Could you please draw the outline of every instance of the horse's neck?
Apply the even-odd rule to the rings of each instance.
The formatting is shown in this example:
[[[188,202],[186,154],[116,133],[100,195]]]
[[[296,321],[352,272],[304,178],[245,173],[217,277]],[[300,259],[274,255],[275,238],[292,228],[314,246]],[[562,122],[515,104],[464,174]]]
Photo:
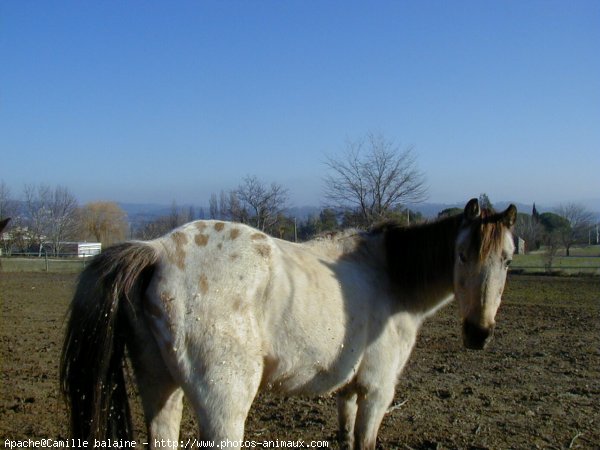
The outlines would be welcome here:
[[[453,283],[451,279],[449,280],[442,280],[438,283],[432,283],[427,288],[417,292],[413,292],[410,297],[411,304],[409,305],[413,311],[417,311],[425,316],[428,316],[434,313],[441,307],[453,299]]]
[[[392,286],[397,293],[400,304],[409,309],[421,312],[426,314],[435,310],[449,300],[453,292],[453,277],[455,254],[455,243],[461,221],[461,217],[450,217],[437,222],[409,228],[391,227],[384,231],[386,235],[386,249],[388,269]]]

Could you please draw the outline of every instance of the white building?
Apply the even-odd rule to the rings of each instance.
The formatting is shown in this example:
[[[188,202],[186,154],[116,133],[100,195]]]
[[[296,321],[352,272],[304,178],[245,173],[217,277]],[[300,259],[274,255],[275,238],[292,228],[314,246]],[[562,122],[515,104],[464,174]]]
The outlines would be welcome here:
[[[61,245],[61,254],[68,254],[82,258],[85,257],[90,257],[101,253],[101,248],[102,244],[98,242],[62,242]]]

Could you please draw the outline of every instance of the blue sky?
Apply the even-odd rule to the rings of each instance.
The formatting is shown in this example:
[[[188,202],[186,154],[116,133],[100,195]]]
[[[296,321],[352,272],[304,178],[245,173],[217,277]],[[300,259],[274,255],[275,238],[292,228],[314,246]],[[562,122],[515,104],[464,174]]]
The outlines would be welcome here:
[[[26,183],[64,184],[82,201],[106,200],[207,205],[210,193],[234,188],[248,173],[288,187],[293,205],[321,204],[325,155],[340,154],[347,142],[374,130],[393,140],[402,148],[414,145],[420,169],[427,175],[430,202],[462,202],[485,191],[491,199],[545,204],[600,199],[600,2],[596,1],[423,1],[312,1],[163,1],[43,2],[3,1],[0,7],[0,177],[18,197]]]

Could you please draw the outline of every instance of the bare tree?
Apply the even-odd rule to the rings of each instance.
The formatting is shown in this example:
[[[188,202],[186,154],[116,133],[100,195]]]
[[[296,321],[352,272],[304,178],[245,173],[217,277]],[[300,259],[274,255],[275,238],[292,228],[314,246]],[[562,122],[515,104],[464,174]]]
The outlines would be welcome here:
[[[77,227],[76,215],[78,204],[76,199],[69,189],[63,186],[56,186],[51,193],[49,208],[50,214],[49,237],[53,245],[53,250],[55,255],[59,254],[63,242],[73,237]]]
[[[168,216],[160,216],[160,217],[144,223],[135,230],[135,238],[143,240],[149,240],[157,238],[162,236],[170,230],[169,220]]]
[[[14,224],[19,222],[17,218],[19,209],[17,203],[12,199],[11,192],[6,183],[2,180],[0,183],[0,253],[5,254],[10,254],[14,239],[16,233],[7,233],[5,236],[2,231],[7,225],[12,218]]]
[[[490,211],[494,209],[491,201],[486,193],[481,193],[479,197],[479,202],[482,209],[490,210]]]
[[[526,246],[526,251],[536,250],[540,247],[543,231],[543,227],[535,217],[535,216],[527,214],[518,213],[514,228],[514,234],[524,239]]]
[[[18,214],[18,205],[16,201],[12,198],[10,189],[6,183],[2,179],[0,182],[0,219],[11,217],[15,218]]]
[[[341,157],[328,157],[326,163],[331,173],[325,177],[326,191],[325,195],[331,207],[343,209],[352,209],[360,215],[365,225],[370,225],[389,216],[392,211],[397,210],[408,203],[417,203],[426,199],[427,193],[424,174],[417,168],[416,156],[412,148],[402,150],[392,141],[379,134],[370,133],[363,139],[348,143],[346,150]]]
[[[90,237],[101,243],[103,247],[122,241],[126,238],[128,228],[126,212],[119,207],[119,205],[113,202],[92,202],[85,205],[80,209],[80,217],[79,224],[82,229],[81,232],[86,239]]]
[[[187,208],[183,208],[178,206],[176,201],[174,200],[171,205],[170,213],[160,216],[146,223],[135,232],[136,236],[141,239],[147,240],[157,238],[190,221],[193,220],[194,212],[193,207]]]
[[[45,185],[33,186],[35,185],[26,185],[24,189],[26,221],[28,232],[31,239],[31,244],[38,246],[39,257],[41,254],[43,246],[43,241],[47,238],[50,213],[48,207],[50,195],[50,188]]]
[[[174,200],[172,201],[170,214],[166,217],[168,217],[168,225],[169,229],[164,232],[169,231],[178,227],[184,224],[193,220],[193,208],[186,211],[182,208],[178,206],[176,201]]]
[[[287,200],[288,191],[277,183],[273,183],[269,186],[267,186],[255,176],[247,176],[240,185],[234,192],[234,196],[231,200],[237,199],[239,201],[238,214],[245,212],[248,221],[257,228],[264,231],[272,231],[277,221],[279,216],[285,208]],[[241,220],[247,219],[241,214]]]
[[[558,230],[561,241],[565,248],[566,256],[570,256],[570,249],[572,245],[578,242],[583,242],[587,236],[587,232],[592,225],[594,220],[593,214],[587,210],[584,206],[576,203],[569,203],[564,205],[560,205],[556,210],[556,213],[568,221],[569,225],[561,228]]]
[[[217,197],[215,193],[212,193],[209,200],[209,218],[212,219],[218,219],[219,217],[219,210]]]
[[[52,245],[53,252],[56,256],[60,251],[62,243],[76,232],[76,221],[77,201],[67,187],[57,186],[53,189],[46,185],[33,186],[29,185],[25,188],[25,205],[27,212],[27,220],[30,233],[34,241],[38,245],[40,256],[44,241],[49,241]]]
[[[224,200],[221,204],[222,217],[226,218],[229,220],[236,221],[242,223],[250,223],[250,219],[248,210],[242,203],[239,198],[237,190],[229,191],[229,196],[224,198]]]
[[[231,219],[228,215],[228,209],[229,199],[227,193],[223,190],[220,191],[219,200],[219,216],[218,218],[222,220]]]
[[[542,255],[542,258],[546,272],[551,273],[553,268],[553,267],[560,243],[560,239],[558,237],[556,233],[547,233],[544,237],[544,251]]]

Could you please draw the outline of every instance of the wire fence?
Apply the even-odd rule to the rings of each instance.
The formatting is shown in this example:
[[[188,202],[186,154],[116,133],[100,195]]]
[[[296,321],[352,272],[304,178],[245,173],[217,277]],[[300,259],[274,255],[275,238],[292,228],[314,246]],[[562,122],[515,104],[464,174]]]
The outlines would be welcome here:
[[[93,257],[89,256],[79,256],[73,253],[55,257],[45,254],[40,256],[36,253],[14,253],[10,256],[0,256],[0,269],[4,272],[45,272],[68,273],[77,273],[84,269]],[[562,260],[557,260],[550,266],[542,264],[538,260],[528,261],[514,261],[510,268],[510,273],[515,275],[524,274],[576,275],[600,276],[600,257],[579,258],[578,262],[584,260],[587,265],[575,264],[571,265]]]
[[[33,256],[29,254],[14,254],[10,256],[0,257],[0,269],[4,272],[42,272],[65,273],[77,273],[85,268],[92,258],[91,256],[79,257],[76,255],[69,255],[58,257],[52,257],[48,255],[37,256]]]
[[[556,275],[565,275],[600,276],[600,267],[580,266],[553,266],[549,267],[545,266],[521,266],[511,265],[510,273],[515,275],[522,274],[533,274]]]

